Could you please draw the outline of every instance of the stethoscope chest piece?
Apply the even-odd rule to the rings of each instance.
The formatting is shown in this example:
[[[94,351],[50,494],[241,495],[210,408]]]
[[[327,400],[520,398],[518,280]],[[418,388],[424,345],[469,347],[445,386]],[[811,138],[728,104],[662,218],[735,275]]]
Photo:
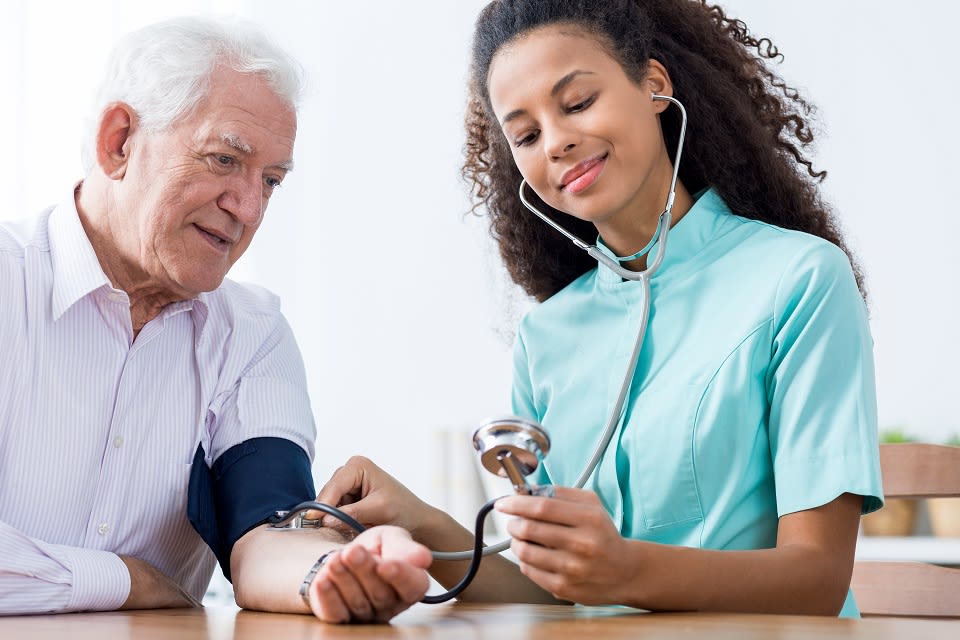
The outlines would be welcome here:
[[[530,488],[524,477],[535,471],[550,449],[550,441],[548,435],[540,425],[534,421],[514,416],[508,416],[487,421],[474,431],[473,445],[480,455],[481,464],[490,472],[510,479],[518,493],[530,494]]]

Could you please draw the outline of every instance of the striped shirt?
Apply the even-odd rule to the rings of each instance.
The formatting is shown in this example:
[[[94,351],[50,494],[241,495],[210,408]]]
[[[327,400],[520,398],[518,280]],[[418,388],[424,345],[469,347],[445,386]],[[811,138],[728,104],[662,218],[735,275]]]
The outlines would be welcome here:
[[[209,465],[228,448],[254,437],[281,437],[300,445],[312,460],[316,434],[301,356],[275,296],[260,288],[226,280],[218,290],[167,306],[134,337],[127,294],[111,287],[84,232],[72,197],[33,219],[0,225],[0,614],[118,609],[129,595],[130,578],[119,555],[132,555],[153,565],[199,600],[208,584],[215,560],[186,517],[187,488],[194,454],[202,444]]]

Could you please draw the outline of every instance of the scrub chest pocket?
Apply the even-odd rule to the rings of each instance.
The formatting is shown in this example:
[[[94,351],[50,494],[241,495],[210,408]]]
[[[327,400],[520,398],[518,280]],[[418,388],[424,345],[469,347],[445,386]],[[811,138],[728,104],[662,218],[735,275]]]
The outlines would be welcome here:
[[[703,391],[702,385],[680,385],[656,381],[638,394],[628,412],[619,438],[616,469],[618,487],[623,493],[624,511],[622,530],[624,534],[638,533],[637,527],[653,529],[700,520],[703,516],[695,471],[694,448],[694,433],[697,410]]]

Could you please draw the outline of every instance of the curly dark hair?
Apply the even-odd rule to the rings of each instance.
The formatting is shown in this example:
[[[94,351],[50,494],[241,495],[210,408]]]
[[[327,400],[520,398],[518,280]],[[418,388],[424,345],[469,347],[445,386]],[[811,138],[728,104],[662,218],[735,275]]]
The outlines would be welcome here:
[[[474,198],[474,211],[483,206],[489,212],[491,231],[512,279],[538,301],[545,300],[596,265],[593,259],[525,210],[516,193],[521,177],[490,105],[488,71],[495,52],[518,35],[556,22],[574,25],[594,35],[635,82],[643,80],[650,58],[660,61],[669,71],[676,97],[685,105],[689,120],[679,178],[691,193],[712,186],[735,214],[785,228],[803,231],[825,239],[847,252],[861,293],[866,296],[861,270],[843,240],[838,225],[818,186],[827,173],[816,170],[804,151],[815,137],[807,120],[814,108],[767,66],[766,62],[783,57],[770,39],[753,37],[743,21],[728,17],[720,7],[695,0],[495,0],[484,8],[476,23],[472,53],[470,96],[466,116],[466,158],[462,171]],[[541,201],[542,210],[586,240],[597,234],[592,224],[551,208]],[[659,117],[671,159],[681,120],[676,109],[668,109]]]

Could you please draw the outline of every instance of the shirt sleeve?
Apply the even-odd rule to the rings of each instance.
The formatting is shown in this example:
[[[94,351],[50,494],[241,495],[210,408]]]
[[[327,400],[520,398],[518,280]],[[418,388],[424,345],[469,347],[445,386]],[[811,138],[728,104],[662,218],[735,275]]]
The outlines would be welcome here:
[[[775,476],[778,513],[782,515],[821,506],[846,492],[864,496],[863,513],[878,509],[882,504],[882,485],[879,463],[874,364],[866,307],[845,254],[833,245],[818,243],[796,257],[783,273],[775,303],[772,355],[767,384],[770,405],[769,436]]]
[[[282,315],[278,315],[274,329],[259,348],[221,405],[212,432],[210,458],[215,460],[232,447],[253,438],[268,437],[283,438],[300,446],[306,453],[309,459],[313,460],[316,435],[316,429],[310,404],[303,361],[291,329]]]
[[[0,597],[0,615],[36,614],[81,611],[116,610],[125,602],[130,590],[130,575],[123,561],[113,553],[46,543],[27,536],[7,524],[0,522]]]

